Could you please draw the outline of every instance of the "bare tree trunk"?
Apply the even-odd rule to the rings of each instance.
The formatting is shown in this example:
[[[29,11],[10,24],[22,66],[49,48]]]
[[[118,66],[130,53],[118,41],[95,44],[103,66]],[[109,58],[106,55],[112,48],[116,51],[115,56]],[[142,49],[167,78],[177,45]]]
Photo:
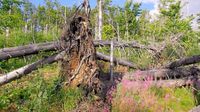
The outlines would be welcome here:
[[[102,10],[103,12],[102,8],[103,0],[98,0],[98,4],[99,8],[98,6],[99,10],[99,14],[98,23],[99,21],[98,30],[98,36],[99,40],[102,40],[102,27],[103,23]]]
[[[63,56],[65,52],[62,52],[56,55],[50,56],[46,58],[40,60],[31,64],[25,66],[11,72],[4,75],[0,77],[0,86],[10,82],[14,80],[18,79],[28,74],[42,66],[44,66],[44,65],[53,63],[63,58]]]
[[[46,24],[45,27],[45,34],[48,34],[48,24]]]
[[[8,27],[6,27],[6,37],[8,38],[10,35],[10,28]],[[10,4],[10,10],[9,8],[8,14],[11,15],[12,9],[11,11],[12,6]]]
[[[119,27],[119,23],[117,23],[117,41],[120,41],[120,34]]]
[[[68,6],[65,6],[65,12],[64,17],[65,15],[64,19],[65,17],[64,23],[67,24],[67,8],[66,7]]]
[[[196,55],[196,56],[189,57],[177,60],[178,61],[173,62],[166,66],[166,68],[170,68],[171,69],[186,65],[194,64],[195,63],[199,63],[200,61],[200,55]]]
[[[8,38],[10,34],[10,28],[8,27],[6,27],[6,37]]]
[[[129,30],[128,26],[129,26],[128,22],[128,18],[127,11],[125,11],[125,16],[126,26],[126,30],[125,34],[126,38],[126,41],[129,41]]]
[[[154,79],[171,79],[182,78],[191,76],[195,76],[200,75],[200,69],[195,67],[180,67],[182,68],[168,69],[167,68],[161,69],[154,69],[142,71],[138,71],[137,74],[137,76],[133,78],[138,79],[144,79],[148,77],[150,77]],[[130,76],[134,76],[134,71],[133,73],[129,73]]]
[[[61,48],[60,46],[60,42],[58,42],[54,41],[56,42],[51,42],[35,44],[28,45],[16,47],[6,48],[0,49],[0,61],[3,60],[7,60],[11,58],[14,58],[29,55],[36,54],[40,52],[41,51],[47,51],[45,52],[51,51],[55,51]],[[135,42],[130,42],[126,43],[122,42],[113,41],[114,45],[114,47],[127,47],[139,49],[145,49],[149,51],[150,52],[156,52],[158,51],[154,48],[150,46],[145,46]],[[97,40],[93,42],[95,46],[95,47],[104,46],[110,46],[110,41]]]
[[[96,15],[95,28],[95,40],[98,40],[98,15]]]
[[[113,83],[113,70],[114,66],[113,59],[113,55],[114,49],[113,44],[113,40],[111,40],[110,53],[110,71],[111,79],[110,79]]]
[[[27,21],[24,28],[24,33],[26,34],[28,30],[28,28]]]

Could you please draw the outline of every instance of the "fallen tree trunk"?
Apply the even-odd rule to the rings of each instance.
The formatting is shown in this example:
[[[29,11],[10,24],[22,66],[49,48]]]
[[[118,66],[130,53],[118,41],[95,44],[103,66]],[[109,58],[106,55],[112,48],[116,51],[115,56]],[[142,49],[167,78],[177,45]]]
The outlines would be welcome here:
[[[25,66],[13,71],[6,74],[2,76],[0,76],[0,86],[8,83],[12,81],[20,78],[24,76],[25,76],[33,71],[38,69],[38,68],[43,66],[47,64],[50,64],[62,59],[66,52],[64,51],[56,55],[50,56],[46,58],[40,60],[31,64]],[[119,65],[127,66],[132,68],[136,67],[133,64],[127,61],[118,59],[115,58],[114,62],[118,62]],[[109,62],[110,60],[111,59],[106,57],[110,57],[101,53],[97,53],[96,56],[98,59]]]
[[[7,59],[19,57],[29,55],[36,54],[40,52],[41,51],[54,51],[58,50],[59,46],[59,44],[58,43],[60,42],[49,42],[47,43],[43,43],[37,44],[27,45],[18,47],[6,48],[0,49],[0,61],[3,60],[7,60]]]
[[[114,57],[113,60],[114,63],[117,64],[130,67],[131,68],[139,68],[137,66],[130,62],[125,60],[119,59],[118,59]],[[110,62],[110,56],[97,52],[96,55],[97,59],[102,60],[108,62]]]
[[[127,48],[127,47],[131,48],[144,49],[149,50],[155,52],[159,51],[154,47],[150,46],[146,46],[138,43],[139,42],[133,41],[129,42],[125,42],[113,41],[114,48],[115,47],[123,47]],[[105,40],[107,41],[100,40],[96,41],[98,40],[94,41],[94,43],[96,47],[101,46],[110,46],[110,43],[112,42]]]
[[[193,64],[198,63],[200,62],[200,55],[195,55],[197,56],[194,56],[186,58],[181,59],[173,62],[166,66],[166,68],[172,69],[175,68],[182,66]]]
[[[53,55],[46,58],[45,58],[33,63],[20,68],[0,77],[0,86],[10,82],[16,79],[21,78],[21,77],[26,75],[37,69],[42,66],[47,65],[45,64],[50,64],[55,62],[62,58],[65,52],[62,52],[56,55]]]
[[[194,85],[194,81],[191,79],[178,79],[174,80],[165,80],[153,81],[152,84],[153,86],[160,87],[178,87],[189,86],[193,86]]]
[[[0,61],[3,60],[7,60],[7,59],[19,57],[29,55],[36,54],[40,52],[41,51],[55,51],[59,49],[60,49],[60,42],[46,42],[48,43],[43,43],[28,45],[17,47],[6,48],[0,49]],[[146,49],[154,52],[158,52],[157,51],[155,48],[147,46],[142,45],[136,42],[119,42],[115,41],[114,43],[114,47],[128,47],[142,49]],[[95,40],[94,43],[95,47],[104,46],[108,46],[109,48],[110,44],[110,41]]]
[[[144,79],[150,77],[154,79],[173,79],[187,77],[191,76],[200,75],[200,69],[195,67],[181,67],[183,68],[169,69],[165,69],[167,68],[161,69],[154,69],[142,71],[137,71],[133,73],[129,73],[129,77],[130,76],[134,79]]]

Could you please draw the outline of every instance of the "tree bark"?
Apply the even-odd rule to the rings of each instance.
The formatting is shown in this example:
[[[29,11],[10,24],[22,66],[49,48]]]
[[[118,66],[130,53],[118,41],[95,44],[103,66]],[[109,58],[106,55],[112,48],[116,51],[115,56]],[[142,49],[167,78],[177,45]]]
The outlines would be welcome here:
[[[181,78],[185,77],[194,76],[200,75],[200,69],[195,67],[181,67],[183,68],[169,69],[165,69],[167,68],[161,69],[154,69],[142,71],[138,71],[133,73],[129,73],[129,76],[137,76],[133,78],[136,79],[144,79],[150,77],[156,80],[157,79],[174,79]]]
[[[40,60],[31,64],[25,66],[10,72],[2,76],[0,76],[0,86],[8,83],[12,81],[20,78],[24,76],[25,76],[33,71],[38,69],[38,68],[42,67],[47,64],[51,64],[60,60],[62,60],[64,55],[65,55],[66,51],[62,51],[62,52],[56,55],[50,56],[46,58]],[[131,67],[131,68],[135,66],[131,63],[127,61],[114,58],[115,59],[114,62],[118,62],[119,65]],[[110,60],[109,56],[99,53],[96,54],[97,59],[103,59],[103,61],[111,62],[110,61]]]
[[[18,47],[6,48],[0,49],[0,61],[3,60],[7,60],[7,59],[19,57],[29,55],[36,54],[40,52],[41,51],[53,51],[58,50],[59,46],[58,48],[59,44],[56,42],[48,42],[50,43],[45,43],[37,44],[27,45]]]
[[[29,55],[36,54],[40,52],[41,51],[55,51],[61,49],[60,42],[49,42],[47,43],[43,43],[28,45],[17,47],[6,48],[0,49],[0,61],[3,60],[7,60],[7,59],[19,57]],[[120,42],[114,41],[114,47],[128,47],[140,49],[146,49],[153,52],[157,52],[156,48],[149,46],[145,46],[140,44],[136,42]],[[110,46],[110,41],[95,40],[94,43],[95,47],[104,46]]]
[[[178,79],[174,80],[164,80],[154,81],[153,84],[154,86],[159,87],[179,87],[188,86],[192,86],[193,85],[193,81],[189,79]]]
[[[131,62],[120,59],[118,59],[114,57],[113,58],[113,62],[116,64],[123,65],[121,66],[126,66],[132,68],[137,68],[137,66],[132,63]],[[108,62],[110,62],[110,56],[97,52],[96,54],[97,58],[97,59],[102,60]]]
[[[61,70],[60,74],[61,78],[66,85],[69,86],[73,87],[82,86],[87,89],[90,88],[94,88],[93,86],[98,83],[99,83],[97,76],[99,72],[99,70],[96,59],[96,52],[95,47],[93,43],[93,39],[91,30],[89,28],[89,19],[87,15],[88,12],[85,12],[86,16],[85,17],[83,16],[75,15],[71,21],[66,27],[63,31],[63,33],[61,37],[61,50],[68,48],[69,48],[69,50],[65,55],[61,63]],[[86,6],[83,7],[87,8]]]
[[[99,10],[98,23],[99,23],[98,28],[98,36],[99,40],[102,40],[102,29],[103,21],[102,23],[103,19],[102,12],[103,12],[102,8],[103,2],[103,0],[98,0],[98,6]]]
[[[98,14],[96,14],[95,29],[95,40],[98,40]]]
[[[170,68],[171,69],[176,68],[182,66],[193,64],[198,63],[200,62],[200,55],[196,55],[196,56],[189,57],[177,60],[178,61],[173,62],[166,66],[166,68]]]
[[[62,52],[56,55],[53,55],[46,58],[40,60],[31,64],[25,66],[11,72],[4,75],[0,77],[0,86],[10,82],[14,80],[18,79],[24,76],[25,76],[33,71],[38,69],[40,67],[44,66],[44,65],[53,63],[61,59],[62,59],[63,56],[65,52]]]

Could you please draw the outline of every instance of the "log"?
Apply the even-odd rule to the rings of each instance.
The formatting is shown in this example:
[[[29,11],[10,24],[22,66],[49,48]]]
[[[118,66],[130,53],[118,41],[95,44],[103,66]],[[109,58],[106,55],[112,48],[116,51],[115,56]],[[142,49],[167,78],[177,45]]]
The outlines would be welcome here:
[[[49,43],[44,43],[36,44],[21,46],[17,47],[7,48],[0,49],[0,61],[5,60],[12,58],[13,58],[29,55],[36,54],[40,52],[41,51],[53,51],[58,50],[59,46],[58,42],[47,42]]]
[[[132,77],[134,79],[144,79],[148,77],[150,77],[154,79],[173,79],[186,77],[200,75],[200,69],[195,67],[181,67],[183,68],[169,69],[165,69],[167,68],[161,69],[154,69],[142,71],[137,71],[133,73],[129,73],[128,76]]]
[[[179,87],[188,86],[192,86],[194,82],[193,81],[192,79],[177,79],[175,80],[165,80],[153,81],[152,84],[153,86],[160,87],[171,87],[169,88],[174,87]]]
[[[31,64],[25,66],[11,72],[4,75],[0,77],[0,86],[10,82],[14,80],[18,79],[24,76],[25,76],[33,71],[38,69],[40,67],[44,66],[44,65],[53,63],[61,59],[62,59],[62,58],[65,53],[64,51],[60,53],[55,55],[50,56],[46,58],[40,60]]]
[[[57,62],[57,61],[62,59],[65,53],[65,51],[62,51],[61,53],[54,55],[48,57],[40,60],[31,64],[25,66],[10,72],[6,74],[1,76],[0,74],[0,86],[8,83],[12,81],[20,78],[27,75],[28,74],[35,70],[36,70],[41,67],[47,64],[51,64],[55,62]],[[125,66],[131,67],[131,68],[135,66],[133,64],[129,62],[124,60],[120,60],[120,62],[118,59],[114,58],[115,60],[114,59],[115,63],[117,60],[118,64]],[[101,53],[97,53],[96,55],[98,59],[103,59],[105,61],[109,62],[110,60],[109,56],[105,55]]]
[[[150,46],[147,46],[140,44],[139,43],[135,41],[128,42],[124,42],[120,41],[122,42],[117,41],[113,41],[114,47],[123,47],[128,48],[129,46],[129,48],[144,49],[152,51],[156,53],[158,50],[156,48],[149,45]],[[110,46],[110,44],[111,42],[107,40],[106,41],[102,40],[97,40],[95,41],[94,42],[94,43],[96,47],[101,46]]]
[[[193,64],[198,63],[200,62],[200,55],[196,55],[196,56],[189,57],[181,59],[178,60],[171,63],[166,66],[166,68],[172,69],[175,68],[182,66]]]
[[[23,46],[7,48],[4,48],[0,49],[0,61],[5,60],[7,60],[11,58],[21,57],[23,56],[35,54],[39,53],[41,51],[55,51],[60,49],[60,42],[46,42],[48,43],[43,43],[27,45]],[[155,52],[157,52],[158,51],[154,48],[149,46],[145,46],[137,43],[138,42],[119,42],[115,41],[114,43],[114,47],[128,47],[142,49],[146,49]],[[110,41],[96,40],[94,42],[95,47],[106,46],[110,47]]]
[[[117,64],[125,66],[132,68],[139,68],[137,66],[130,62],[125,60],[114,58],[116,57],[113,57],[113,61],[116,65]],[[96,55],[97,59],[102,60],[108,62],[110,62],[110,56],[97,52]]]

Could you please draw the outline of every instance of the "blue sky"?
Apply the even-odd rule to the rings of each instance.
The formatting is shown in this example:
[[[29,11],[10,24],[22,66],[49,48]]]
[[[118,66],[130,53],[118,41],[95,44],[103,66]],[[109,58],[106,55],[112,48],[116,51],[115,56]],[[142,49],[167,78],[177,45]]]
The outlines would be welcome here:
[[[83,0],[57,0],[63,5],[71,6],[75,4],[76,5],[80,4],[82,1]],[[149,2],[145,3],[147,2],[143,3],[142,4],[141,8],[143,9],[150,10],[154,9],[154,4]],[[115,5],[123,6],[126,0],[113,0],[112,4]],[[43,5],[44,4],[44,0],[30,0],[33,4],[38,5]],[[95,7],[96,5],[96,0],[90,0],[90,3],[92,7]]]

